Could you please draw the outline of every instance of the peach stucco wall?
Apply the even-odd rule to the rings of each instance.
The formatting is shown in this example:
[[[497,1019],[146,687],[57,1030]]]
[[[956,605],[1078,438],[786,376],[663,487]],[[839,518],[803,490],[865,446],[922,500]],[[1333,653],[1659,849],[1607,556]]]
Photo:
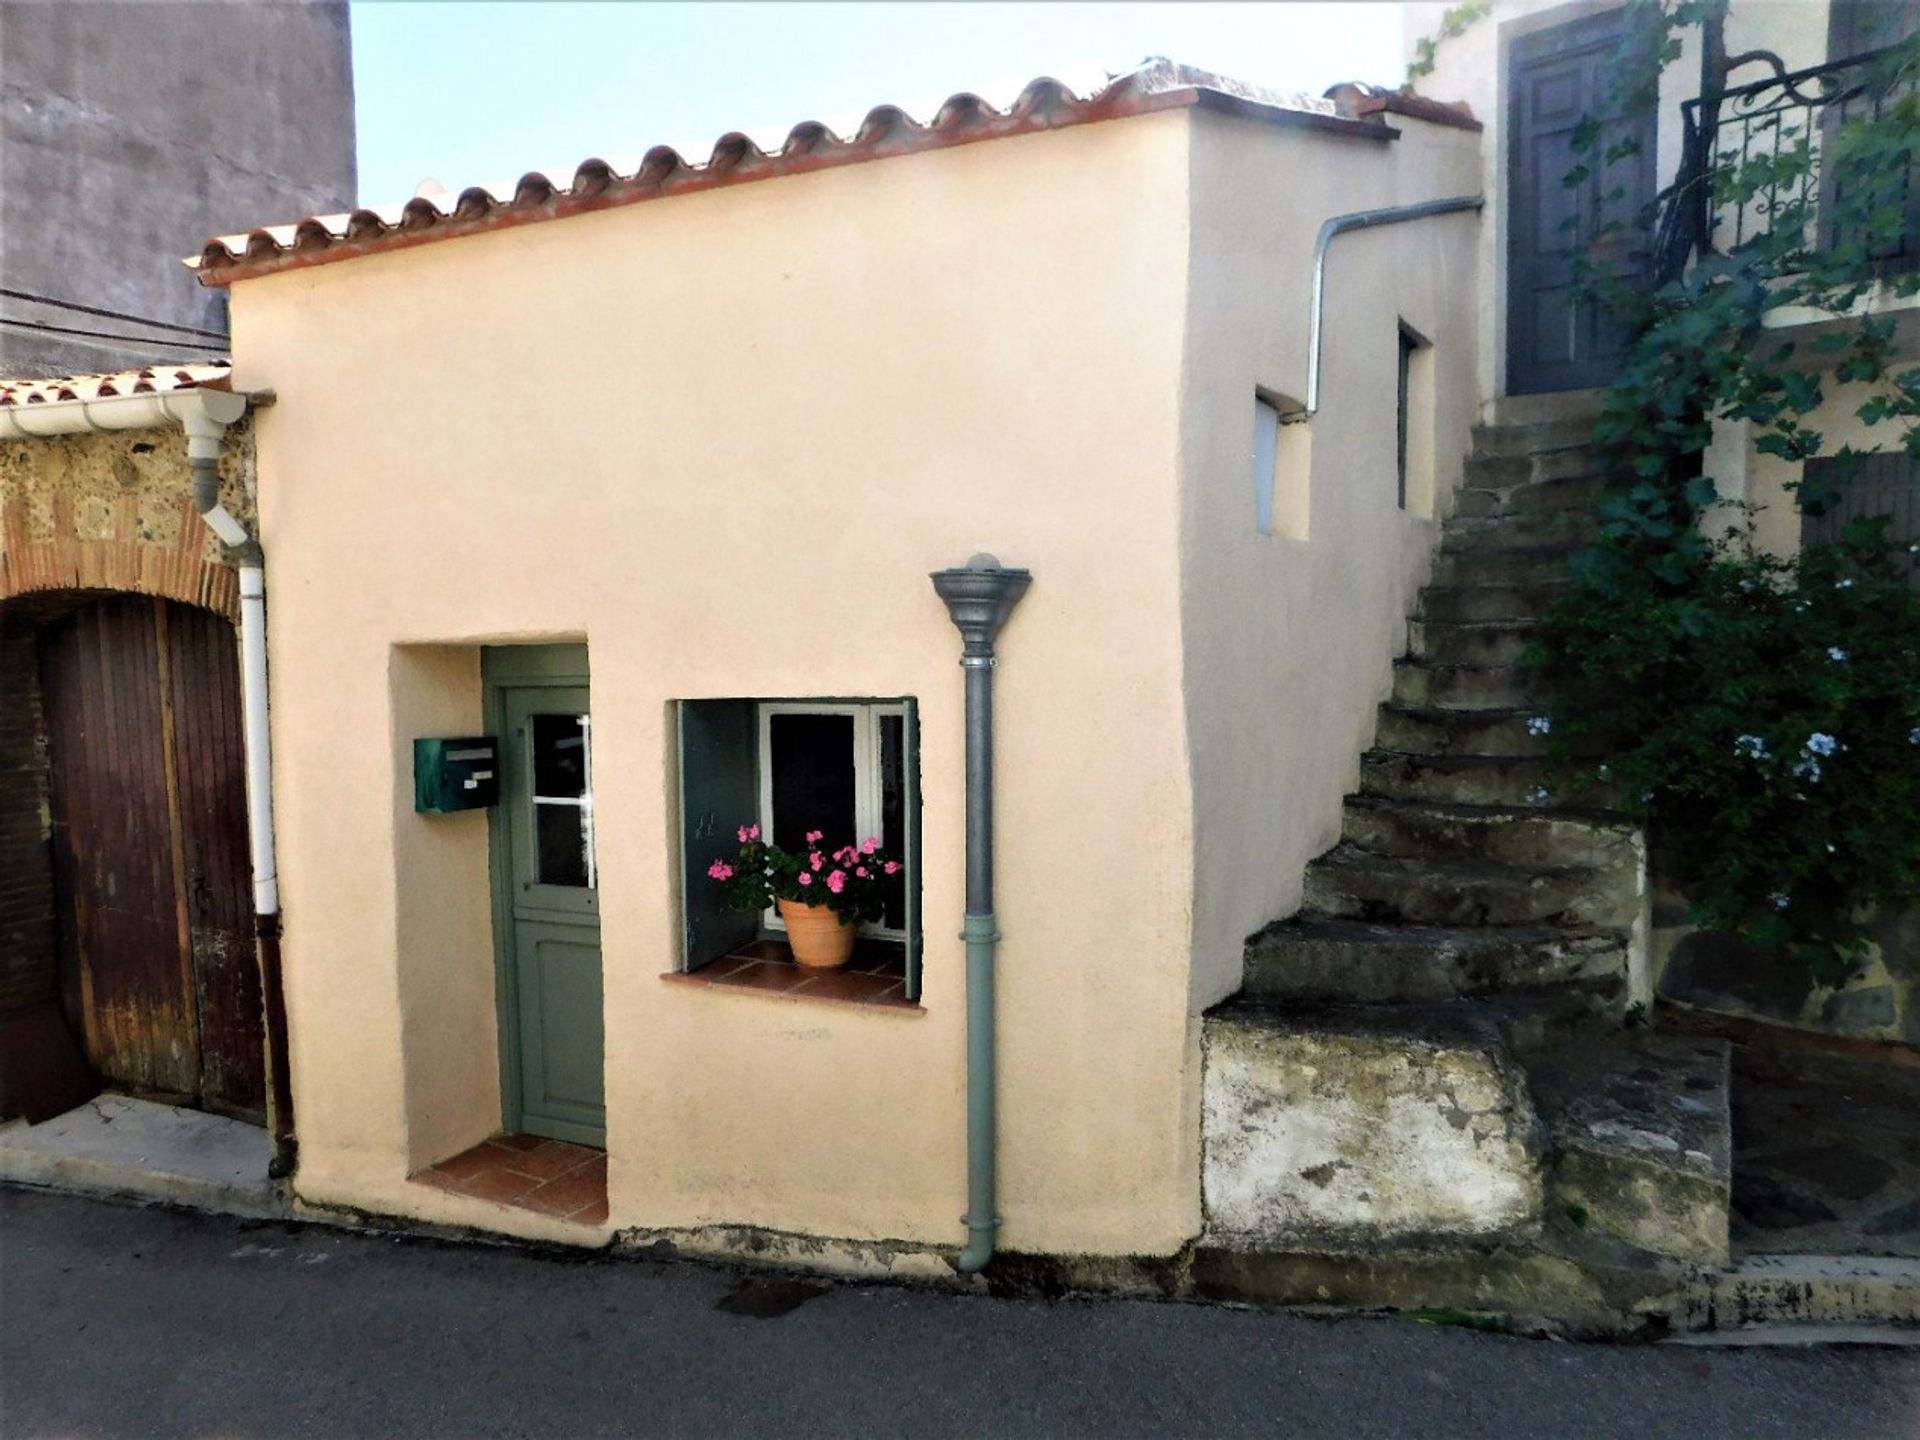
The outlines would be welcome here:
[[[1001,1169],[1005,1245],[1038,1251],[1167,1251],[1198,1228],[1197,1129],[1187,973],[1192,833],[1180,688],[1177,466],[1189,120],[1176,112],[718,191],[244,282],[232,293],[239,387],[277,392],[260,428],[288,1001],[306,1198],[531,1233],[565,1233],[528,1217],[408,1184],[407,1173],[496,1129],[498,1098],[484,820],[412,814],[408,751],[413,735],[464,731],[479,717],[479,645],[583,639],[592,668],[604,961],[611,1226],[652,1228],[737,1224],[833,1236],[957,1244],[965,1193],[959,640],[926,577],[987,547],[1036,577],[1003,642],[999,682]],[[665,985],[678,934],[670,701],[694,696],[909,695],[922,703],[926,1011],[917,1017]]]
[[[1484,222],[1471,211],[1345,234],[1328,249],[1321,408],[1311,422],[1280,430],[1280,470],[1304,475],[1306,501],[1294,534],[1257,532],[1249,451],[1255,391],[1299,401],[1305,396],[1313,241],[1326,216],[1477,194],[1479,134],[1396,116],[1397,143],[1262,133],[1218,116],[1196,117],[1192,174],[1193,237],[1182,448],[1183,641],[1196,840],[1192,986],[1197,1010],[1237,990],[1245,937],[1298,908],[1305,863],[1337,841],[1343,796],[1357,786],[1359,759],[1391,681],[1390,659],[1405,650],[1406,621],[1462,466],[1477,402],[1475,245]],[[1396,504],[1397,342],[1402,321],[1430,342],[1410,394],[1408,509]]]

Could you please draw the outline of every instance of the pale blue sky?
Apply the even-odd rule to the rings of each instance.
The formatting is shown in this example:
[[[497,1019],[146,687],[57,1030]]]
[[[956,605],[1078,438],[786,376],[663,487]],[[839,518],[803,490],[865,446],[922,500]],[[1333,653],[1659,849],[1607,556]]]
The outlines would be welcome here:
[[[711,141],[726,131],[840,116],[889,101],[911,102],[1096,61],[1121,69],[1156,52],[1272,88],[1316,94],[1335,81],[1357,78],[1396,84],[1402,77],[1398,6],[1390,3],[965,3],[565,3],[524,0],[354,0],[353,13],[361,203],[397,203],[429,175],[450,187],[511,181],[532,168],[570,175],[576,162],[595,154],[636,154],[656,143],[686,144],[702,160]]]

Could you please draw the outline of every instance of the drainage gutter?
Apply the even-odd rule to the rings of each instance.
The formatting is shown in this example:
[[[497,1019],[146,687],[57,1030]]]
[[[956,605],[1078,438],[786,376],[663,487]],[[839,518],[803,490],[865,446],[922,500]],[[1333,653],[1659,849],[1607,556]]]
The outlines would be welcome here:
[[[996,1162],[994,964],[998,933],[993,901],[992,706],[995,637],[1031,581],[1030,571],[1004,568],[989,554],[977,554],[964,567],[935,572],[930,578],[964,640],[961,662],[965,676],[966,904],[961,938],[966,944],[967,968],[968,1212],[962,1219],[970,1236],[956,1263],[961,1273],[979,1273],[993,1256],[998,1226]]]
[[[1311,420],[1319,407],[1319,399],[1324,313],[1326,254],[1334,238],[1353,231],[1482,209],[1486,203],[1482,195],[1430,200],[1413,204],[1349,213],[1331,217],[1321,225],[1315,244],[1310,319],[1307,396],[1304,408],[1280,414],[1281,423],[1295,423]]]

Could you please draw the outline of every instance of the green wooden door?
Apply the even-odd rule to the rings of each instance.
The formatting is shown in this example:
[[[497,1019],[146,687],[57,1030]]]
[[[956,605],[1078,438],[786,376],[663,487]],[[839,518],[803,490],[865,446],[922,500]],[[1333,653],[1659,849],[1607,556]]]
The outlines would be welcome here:
[[[503,913],[510,933],[502,948],[503,1096],[508,1130],[595,1145],[604,1145],[604,1028],[592,779],[592,731],[588,688],[582,683],[505,684],[497,690],[503,772],[502,811],[495,832]]]

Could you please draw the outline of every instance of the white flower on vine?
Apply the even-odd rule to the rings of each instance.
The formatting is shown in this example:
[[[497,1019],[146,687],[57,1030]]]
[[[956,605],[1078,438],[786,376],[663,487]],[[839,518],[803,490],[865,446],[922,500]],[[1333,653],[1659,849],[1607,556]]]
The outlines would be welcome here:
[[[1546,803],[1550,798],[1550,792],[1546,786],[1535,785],[1529,792],[1528,796],[1529,802],[1537,805]]]
[[[1908,737],[1908,741],[1910,745],[1920,746],[1920,725],[1910,730]]]
[[[1810,756],[1801,759],[1794,767],[1792,773],[1797,778],[1802,778],[1818,784],[1822,777],[1822,770],[1818,760]]]
[[[1840,747],[1835,737],[1823,732],[1816,732],[1809,736],[1804,748],[1811,754],[1825,757],[1833,755]]]
[[[1764,738],[1756,735],[1744,734],[1737,737],[1734,743],[1735,752],[1753,759],[1758,760],[1769,758],[1769,752]]]
[[[1835,590],[1844,590],[1854,587],[1855,581],[1851,578],[1844,578],[1835,583]]]
[[[1829,660],[1835,663],[1844,663],[1849,659],[1849,654],[1845,649],[1836,646],[1828,648],[1827,653]]]
[[[1788,908],[1790,903],[1790,897],[1786,891],[1775,891],[1768,897],[1777,910],[1784,910]]]
[[[1529,719],[1527,726],[1528,733],[1533,736],[1545,736],[1551,732],[1551,720],[1544,716],[1535,716]]]

